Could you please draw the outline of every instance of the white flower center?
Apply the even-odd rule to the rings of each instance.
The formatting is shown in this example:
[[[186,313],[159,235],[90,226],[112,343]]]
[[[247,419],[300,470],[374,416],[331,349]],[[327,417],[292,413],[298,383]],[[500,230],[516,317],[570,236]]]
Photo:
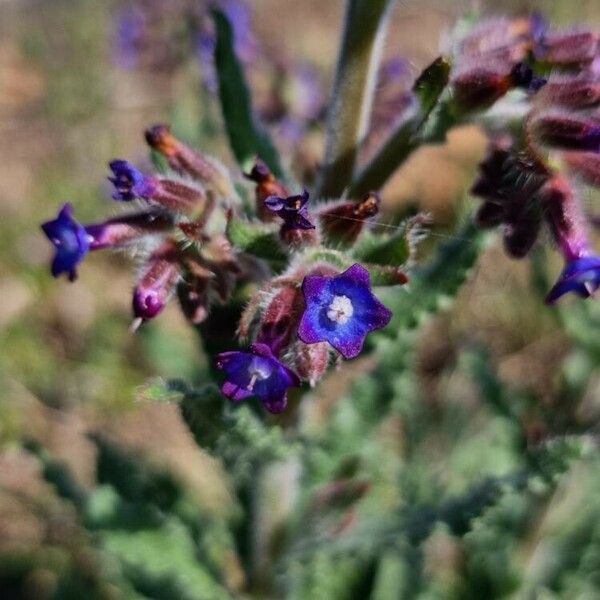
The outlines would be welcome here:
[[[354,313],[353,306],[350,300],[347,296],[343,295],[341,296],[335,296],[328,308],[327,313],[327,317],[331,320],[342,325],[346,323]]]
[[[250,382],[247,386],[247,391],[252,391],[256,382],[264,380],[270,377],[272,371],[267,364],[263,361],[257,360],[256,359],[251,362],[249,369],[249,373],[251,376]]]

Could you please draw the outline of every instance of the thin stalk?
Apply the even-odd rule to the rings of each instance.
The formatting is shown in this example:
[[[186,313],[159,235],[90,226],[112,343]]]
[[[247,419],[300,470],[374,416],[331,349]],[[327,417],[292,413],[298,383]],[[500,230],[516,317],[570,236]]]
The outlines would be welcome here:
[[[345,21],[328,120],[324,166],[316,195],[331,197],[340,196],[352,179],[357,155],[361,142],[365,136],[369,123],[377,70],[389,15],[395,0],[348,0],[346,8]]]

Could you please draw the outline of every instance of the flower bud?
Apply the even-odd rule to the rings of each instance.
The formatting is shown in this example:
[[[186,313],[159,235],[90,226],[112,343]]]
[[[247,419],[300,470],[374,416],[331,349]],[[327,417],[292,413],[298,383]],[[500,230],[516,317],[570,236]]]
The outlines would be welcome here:
[[[598,47],[599,38],[597,34],[588,30],[577,30],[569,32],[553,32],[542,36],[538,42],[534,50],[534,55],[536,60],[558,66],[569,66],[584,65],[590,63],[594,60]]]
[[[302,380],[307,381],[312,387],[323,377],[329,364],[330,350],[327,342],[320,342],[313,344],[306,344],[298,339],[291,347],[289,353],[292,358],[294,369]]]
[[[534,136],[538,138],[541,143],[563,149],[600,152],[600,118],[592,116],[575,116],[565,113],[555,112],[557,113],[543,114],[532,120],[531,129]]]
[[[296,333],[298,324],[303,308],[302,292],[296,287],[284,287],[276,292],[267,305],[261,318],[257,341],[268,345],[275,356],[279,356],[282,350],[289,345]]]
[[[265,205],[265,201],[272,196],[280,197],[284,198],[290,195],[289,190],[281,183],[276,178],[265,163],[261,159],[257,158],[253,167],[249,173],[245,173],[245,177],[256,183],[255,195],[256,211],[259,218],[263,221],[272,221],[276,220],[276,215]]]
[[[174,290],[180,276],[181,268],[177,249],[171,242],[167,242],[150,256],[146,264],[141,277],[134,290],[132,305],[135,319],[131,329],[135,330],[143,321],[153,318],[163,310]]]
[[[577,193],[567,178],[562,175],[555,175],[544,187],[541,193],[545,210],[545,216],[553,236],[566,260],[572,260],[590,253],[590,245],[588,237],[586,220]]]
[[[172,134],[168,125],[160,124],[147,129],[145,133],[146,140],[150,147],[163,155],[172,169],[183,175],[188,175],[199,181],[207,188],[215,192],[219,197],[232,198],[235,194],[230,175],[225,167],[217,160],[188,146],[180,141]]]
[[[600,81],[594,78],[570,77],[562,77],[554,76],[548,80],[545,86],[536,97],[536,103],[539,105],[544,104],[562,106],[568,108],[579,109],[590,108],[600,104]]]
[[[108,177],[115,187],[114,199],[125,201],[130,201],[137,198],[141,198],[152,204],[159,206],[169,211],[191,215],[201,212],[206,206],[206,196],[203,190],[171,179],[149,175],[145,175],[125,160],[114,160],[109,165],[114,177]]]
[[[337,203],[333,207],[324,209],[319,215],[322,232],[328,242],[346,246],[353,244],[357,239],[362,231],[368,219],[378,214],[381,201],[379,194],[370,191],[360,202],[347,202]]]

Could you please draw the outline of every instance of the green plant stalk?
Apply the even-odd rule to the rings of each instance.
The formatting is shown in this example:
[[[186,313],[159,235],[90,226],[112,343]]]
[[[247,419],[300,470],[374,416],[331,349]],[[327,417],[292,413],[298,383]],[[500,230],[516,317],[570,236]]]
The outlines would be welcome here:
[[[372,160],[357,175],[351,184],[348,192],[350,196],[361,196],[373,190],[380,190],[396,170],[421,146],[427,143],[439,142],[444,140],[447,132],[459,122],[457,116],[448,111],[446,103],[442,100],[436,109],[425,115],[419,115],[400,123],[394,131],[382,145]]]
[[[337,197],[341,195],[353,177],[357,154],[368,127],[375,86],[376,74],[389,15],[395,0],[348,0],[346,7],[345,21],[328,120],[324,165],[316,196],[329,197]]]

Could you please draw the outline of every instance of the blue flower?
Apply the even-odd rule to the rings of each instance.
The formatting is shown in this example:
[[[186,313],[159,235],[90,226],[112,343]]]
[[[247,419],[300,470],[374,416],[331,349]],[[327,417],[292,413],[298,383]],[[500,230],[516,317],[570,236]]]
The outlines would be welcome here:
[[[145,175],[127,161],[123,160],[113,160],[108,164],[115,177],[108,177],[115,187],[115,192],[112,197],[116,200],[125,201],[131,201],[137,198],[149,198],[153,193],[156,187],[154,178]]]
[[[575,258],[566,265],[557,282],[548,294],[546,298],[546,303],[551,304],[555,302],[562,296],[567,293],[572,292],[583,298],[591,297],[600,286],[600,257],[592,255]]]
[[[282,228],[288,230],[298,229],[303,230],[314,229],[315,225],[310,221],[307,209],[307,205],[309,197],[308,191],[304,190],[302,194],[291,196],[285,198],[273,195],[265,199],[264,203],[267,208],[281,218],[284,222]]]
[[[304,278],[302,286],[305,302],[305,310],[299,326],[298,335],[303,342],[310,344],[326,341],[348,359],[356,357],[361,351],[367,334],[388,324],[393,314],[371,293],[369,272],[359,264],[354,264],[348,270],[334,277],[308,276]]]
[[[216,363],[217,368],[225,373],[226,380],[222,387],[222,393],[232,401],[237,402],[255,396],[259,398],[267,410],[272,413],[278,413],[283,411],[287,403],[287,391],[289,387],[298,387],[300,383],[298,376],[275,357],[267,344],[255,343],[250,348],[250,352],[231,351],[222,353],[217,356]]]
[[[76,267],[90,250],[91,237],[83,226],[73,219],[73,206],[67,202],[60,210],[56,219],[45,223],[41,225],[42,230],[55,247],[56,251],[51,267],[52,276],[57,277],[63,273],[67,273],[70,281],[74,281],[77,276]]]

